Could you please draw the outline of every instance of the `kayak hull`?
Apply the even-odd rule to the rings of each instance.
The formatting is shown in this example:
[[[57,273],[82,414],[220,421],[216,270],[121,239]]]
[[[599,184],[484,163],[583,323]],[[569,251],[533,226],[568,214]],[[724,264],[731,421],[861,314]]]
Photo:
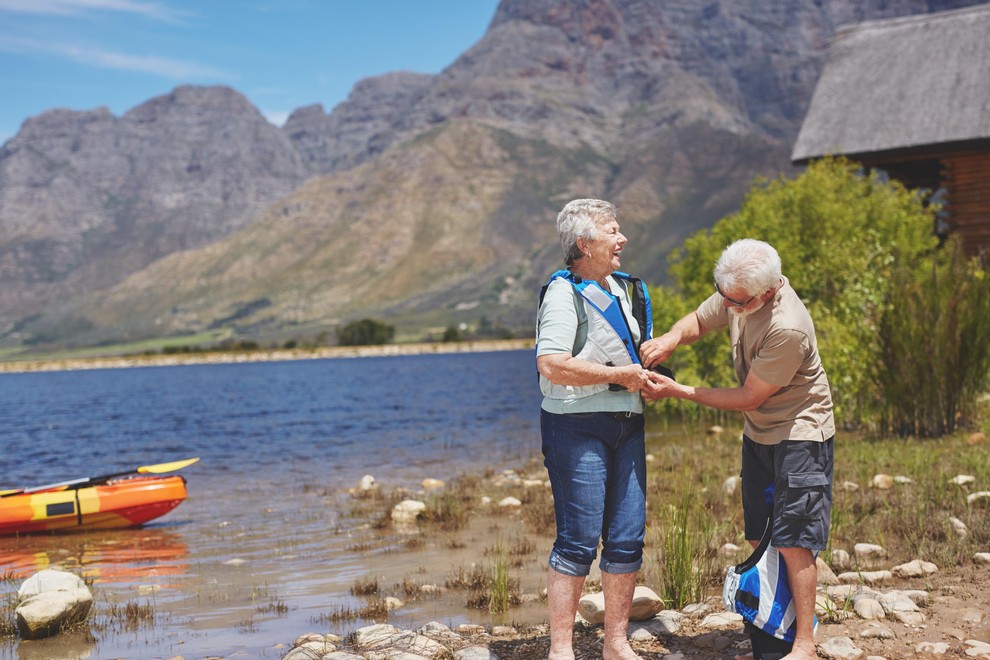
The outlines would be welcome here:
[[[23,493],[0,498],[0,535],[7,535],[99,529],[125,528],[141,525],[168,513],[187,497],[186,484],[184,477],[174,476],[143,476],[117,479],[104,484],[74,488],[64,487],[42,492]]]

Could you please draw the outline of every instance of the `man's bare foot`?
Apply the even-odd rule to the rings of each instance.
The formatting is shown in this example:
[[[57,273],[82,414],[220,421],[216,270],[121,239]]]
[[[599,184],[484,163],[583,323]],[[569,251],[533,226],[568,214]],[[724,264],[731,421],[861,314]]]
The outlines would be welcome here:
[[[734,656],[734,660],[754,660],[754,656],[753,653],[746,653],[748,654],[738,655]]]
[[[795,640],[790,653],[781,660],[818,660],[817,652],[813,641]]]
[[[556,650],[551,648],[548,655],[548,660],[575,660],[575,655],[573,650],[570,646],[565,648]]]

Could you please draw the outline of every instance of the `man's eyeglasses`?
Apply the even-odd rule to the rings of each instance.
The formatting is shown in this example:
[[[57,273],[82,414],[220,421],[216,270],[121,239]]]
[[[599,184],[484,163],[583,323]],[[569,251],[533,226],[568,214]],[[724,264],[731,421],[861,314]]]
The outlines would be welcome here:
[[[715,288],[718,294],[726,301],[733,306],[741,308],[746,306],[756,298],[758,294],[753,296],[745,301],[738,301],[734,299],[727,296],[720,288],[717,282],[715,282]]]

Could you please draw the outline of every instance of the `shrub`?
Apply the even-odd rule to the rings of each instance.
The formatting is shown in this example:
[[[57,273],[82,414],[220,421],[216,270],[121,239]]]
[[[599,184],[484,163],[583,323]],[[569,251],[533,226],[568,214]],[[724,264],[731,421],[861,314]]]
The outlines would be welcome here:
[[[390,342],[394,339],[395,327],[373,319],[367,318],[351,322],[342,327],[337,333],[339,345],[344,346],[375,345],[382,345]]]
[[[937,240],[932,231],[934,211],[923,204],[921,197],[895,182],[885,182],[875,175],[865,175],[853,164],[843,159],[825,159],[812,163],[797,179],[758,180],[738,212],[719,221],[711,230],[694,234],[674,256],[671,272],[691,310],[712,293],[712,270],[722,250],[731,242],[746,237],[767,241],[779,251],[785,276],[803,300],[815,322],[820,352],[829,376],[837,417],[848,425],[873,421],[884,404],[875,386],[881,364],[881,348],[877,331],[897,272],[917,274],[927,266],[926,256],[936,249]],[[675,355],[675,373],[681,369],[686,381],[703,386],[725,387],[737,385],[731,365],[731,348],[723,333],[712,333],[693,345],[687,355]],[[670,324],[658,319],[656,334],[662,333]]]

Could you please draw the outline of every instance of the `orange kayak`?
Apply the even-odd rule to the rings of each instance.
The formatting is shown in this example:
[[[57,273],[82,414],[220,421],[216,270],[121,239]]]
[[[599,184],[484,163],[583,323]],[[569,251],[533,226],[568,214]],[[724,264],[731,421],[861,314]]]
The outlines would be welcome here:
[[[15,494],[0,498],[0,535],[24,534],[28,533],[119,528],[137,526],[164,515],[180,504],[187,496],[185,479],[181,476],[137,476],[112,480],[98,485],[74,487],[56,487],[51,490]]]

